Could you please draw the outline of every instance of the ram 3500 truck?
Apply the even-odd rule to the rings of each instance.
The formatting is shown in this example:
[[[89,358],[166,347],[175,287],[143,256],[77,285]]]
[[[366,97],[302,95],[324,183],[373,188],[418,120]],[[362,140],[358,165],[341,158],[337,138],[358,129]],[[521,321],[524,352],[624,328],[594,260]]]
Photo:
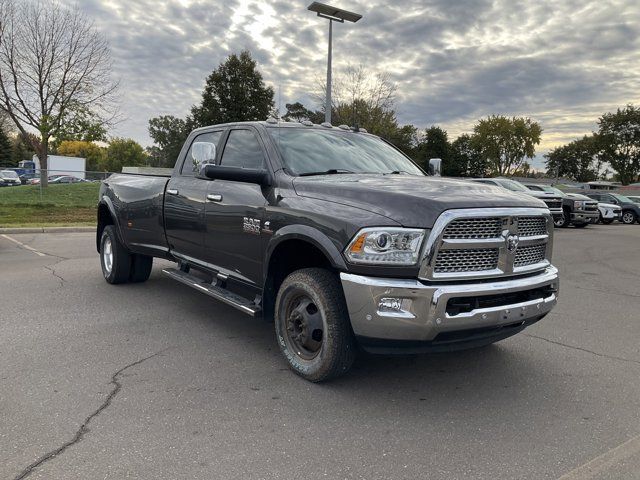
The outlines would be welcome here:
[[[481,346],[509,337],[547,315],[557,301],[558,271],[551,263],[553,220],[544,203],[530,196],[480,184],[429,176],[392,145],[359,129],[269,121],[218,125],[195,130],[189,135],[170,177],[115,174],[103,182],[99,195],[97,241],[104,277],[108,283],[143,282],[150,276],[153,256],[176,261],[176,267],[163,270],[166,275],[250,315],[274,320],[277,343],[292,369],[307,380],[322,381],[348,371],[359,348],[375,353],[437,352]]]

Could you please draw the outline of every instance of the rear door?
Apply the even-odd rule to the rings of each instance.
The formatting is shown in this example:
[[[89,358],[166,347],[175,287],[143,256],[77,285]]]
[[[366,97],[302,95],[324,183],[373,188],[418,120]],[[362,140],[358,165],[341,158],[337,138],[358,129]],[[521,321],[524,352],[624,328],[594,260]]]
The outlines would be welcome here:
[[[209,182],[207,195],[209,199],[205,207],[206,226],[205,245],[205,261],[224,273],[228,273],[240,280],[251,285],[259,285],[262,279],[262,241],[263,231],[267,229],[264,222],[267,189],[257,184],[217,179]],[[266,168],[267,164],[264,145],[256,130],[250,127],[240,127],[230,131],[220,158],[220,165],[254,169]]]
[[[175,172],[167,185],[164,208],[165,228],[169,247],[172,252],[195,259],[201,260],[204,252],[204,222],[205,204],[209,180],[199,177],[201,162],[195,159],[193,154],[194,144],[200,142],[214,144],[216,148],[222,136],[223,130],[218,130],[197,135],[192,141],[179,170]],[[208,162],[215,163],[216,158],[211,158]]]

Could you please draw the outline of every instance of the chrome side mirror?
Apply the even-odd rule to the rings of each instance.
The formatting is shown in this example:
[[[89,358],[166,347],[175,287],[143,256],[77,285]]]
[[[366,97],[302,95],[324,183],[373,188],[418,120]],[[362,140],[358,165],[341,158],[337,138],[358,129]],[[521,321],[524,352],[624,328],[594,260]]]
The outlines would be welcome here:
[[[441,168],[442,160],[439,158],[431,158],[429,161],[429,173],[434,176],[441,176]]]

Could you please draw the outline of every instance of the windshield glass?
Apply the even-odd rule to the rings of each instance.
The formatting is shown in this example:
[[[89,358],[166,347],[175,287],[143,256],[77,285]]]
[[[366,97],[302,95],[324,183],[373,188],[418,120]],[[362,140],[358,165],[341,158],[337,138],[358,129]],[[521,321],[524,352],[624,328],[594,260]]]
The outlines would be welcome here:
[[[620,202],[627,203],[634,203],[632,200],[625,196],[618,194],[610,194]]]
[[[553,193],[561,195],[564,195],[564,192],[554,187],[548,186],[544,186],[542,187],[544,191]]]
[[[350,132],[325,131],[317,129],[285,127],[287,128],[269,128],[268,130],[279,150],[286,167],[292,174],[299,175],[317,172],[334,171],[333,173],[389,173],[396,172],[417,175],[424,175],[407,157],[377,137]]]
[[[15,171],[9,170],[4,170],[0,172],[1,176],[8,178],[19,178],[17,173]]]
[[[495,179],[501,186],[509,190],[519,192],[525,192],[530,193],[531,191],[523,185],[515,181],[506,179]]]

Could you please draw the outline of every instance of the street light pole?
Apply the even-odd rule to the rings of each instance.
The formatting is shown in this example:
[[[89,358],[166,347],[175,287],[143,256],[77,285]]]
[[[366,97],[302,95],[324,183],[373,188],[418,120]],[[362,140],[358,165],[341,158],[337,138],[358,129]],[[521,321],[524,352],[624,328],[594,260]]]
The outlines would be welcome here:
[[[331,111],[332,103],[331,99],[332,77],[332,26],[334,21],[342,23],[349,21],[354,23],[361,19],[362,15],[351,12],[317,2],[313,2],[307,9],[311,11],[316,12],[318,16],[329,20],[328,58],[327,65],[327,79],[325,105],[325,122],[331,124]]]
[[[331,116],[332,104],[331,97],[332,75],[332,30],[333,20],[329,19],[329,29],[328,52],[327,72],[326,91],[325,116],[325,122],[331,124]]]

